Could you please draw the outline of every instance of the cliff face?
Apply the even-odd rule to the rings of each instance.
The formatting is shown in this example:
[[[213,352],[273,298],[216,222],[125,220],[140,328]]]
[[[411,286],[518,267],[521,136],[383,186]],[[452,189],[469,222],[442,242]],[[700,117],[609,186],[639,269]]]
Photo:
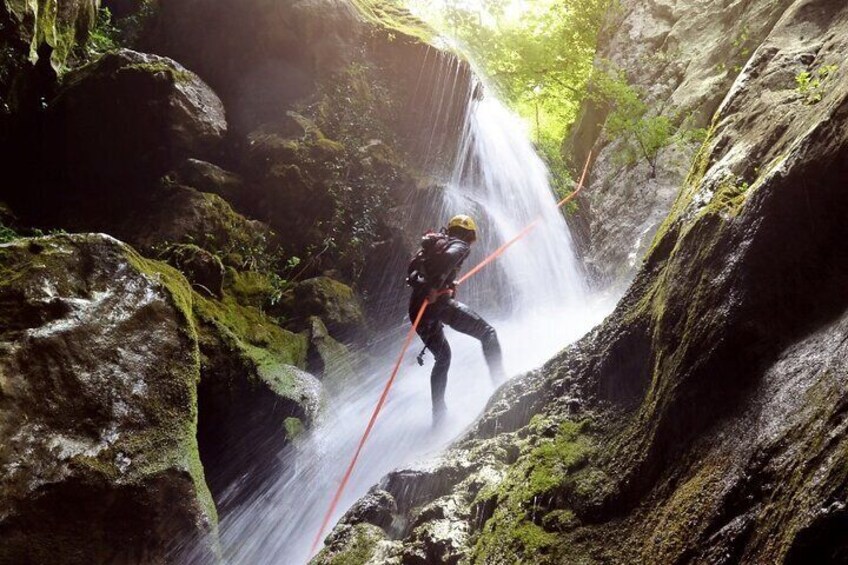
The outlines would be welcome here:
[[[746,14],[761,32],[747,60],[720,100],[696,78],[680,80],[674,99],[718,103],[706,140],[695,156],[623,300],[603,325],[538,371],[511,382],[498,393],[474,428],[440,459],[424,467],[391,473],[343,519],[317,563],[356,553],[360,561],[420,563],[430,562],[649,563],[844,563],[848,557],[848,431],[846,383],[848,304],[844,290],[848,277],[845,177],[848,172],[848,73],[841,67],[848,49],[848,7],[826,0],[798,0],[780,3],[730,3],[712,15],[693,15],[666,29],[684,26],[692,46],[734,41],[732,32],[717,36],[711,17],[737,25]],[[635,14],[681,14],[707,5],[680,1],[658,12],[665,3],[633,2],[629,21],[635,26]],[[651,193],[653,185],[636,176],[633,189]],[[633,28],[634,53],[648,27]],[[591,216],[591,222],[615,222],[608,216]],[[611,208],[608,194],[594,196]],[[593,252],[613,242],[602,238]]]
[[[714,114],[755,50],[769,34],[792,1],[728,1],[707,3],[666,0],[647,2],[640,0],[623,0],[614,7],[606,21],[596,57],[597,68],[620,70],[651,109],[649,114],[666,117],[682,132],[709,128]],[[591,182],[580,202],[579,212],[573,222],[582,241],[587,267],[601,285],[623,287],[630,281],[652,242],[690,168],[692,159],[701,141],[685,134],[658,154],[655,172],[645,158],[632,163],[622,160],[624,140],[610,138],[603,128],[611,107],[602,101],[589,101],[584,105],[573,132],[564,149],[576,168],[581,167],[591,149],[595,155]]]

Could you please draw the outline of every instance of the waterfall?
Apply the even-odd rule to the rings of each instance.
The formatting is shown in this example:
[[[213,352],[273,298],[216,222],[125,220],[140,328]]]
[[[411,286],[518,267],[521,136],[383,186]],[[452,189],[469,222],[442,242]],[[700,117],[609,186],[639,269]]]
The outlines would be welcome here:
[[[545,222],[461,290],[458,298],[483,314],[497,329],[503,345],[505,365],[511,376],[535,368],[597,323],[609,308],[591,304],[565,220],[555,206],[546,167],[535,152],[522,122],[491,95],[480,98],[469,92],[468,110],[453,173],[443,189],[429,192],[426,209],[412,207],[404,221],[422,228],[442,226],[452,214],[467,213],[479,219],[480,236],[466,265],[467,269],[539,216]],[[279,453],[283,470],[249,500],[228,500],[229,512],[221,519],[220,532],[224,557],[229,563],[304,563],[308,558],[309,547],[384,384],[409,324],[403,321],[373,344],[368,352],[375,360],[362,375],[351,375],[349,385],[328,401],[323,420],[307,435]],[[494,389],[477,341],[447,330],[454,353],[446,397],[449,411],[447,424],[435,432],[431,427],[429,380],[432,356],[424,368],[418,366],[410,352],[337,510],[336,520],[389,471],[439,453],[479,415]],[[406,256],[386,268],[405,267]],[[396,297],[405,303],[408,293]]]
[[[475,281],[471,297],[496,296],[501,308],[513,313],[530,313],[554,306],[565,309],[577,309],[585,300],[587,292],[583,274],[576,258],[570,233],[551,189],[548,169],[535,151],[529,140],[524,122],[494,97],[486,96],[481,100],[472,100],[455,170],[446,193],[445,211],[449,214],[466,209],[481,220],[480,240],[476,246],[479,256],[487,253],[518,233],[538,217],[544,221],[499,260],[498,270],[490,270]]]

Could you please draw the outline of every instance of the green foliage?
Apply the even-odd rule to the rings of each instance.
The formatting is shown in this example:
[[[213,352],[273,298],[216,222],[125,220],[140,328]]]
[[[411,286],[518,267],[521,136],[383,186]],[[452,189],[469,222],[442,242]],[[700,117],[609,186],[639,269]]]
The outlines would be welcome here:
[[[592,80],[592,87],[589,95],[599,103],[608,107],[610,111],[604,125],[604,131],[609,140],[621,140],[621,147],[619,161],[621,165],[630,166],[643,159],[651,168],[651,178],[656,175],[658,158],[664,149],[677,142],[701,143],[706,136],[706,129],[688,127],[689,118],[671,117],[663,114],[661,109],[654,109],[644,100],[644,96],[629,83],[623,71],[608,65],[596,73]]]
[[[531,125],[535,142],[552,171],[555,188],[562,195],[571,186],[560,149],[563,140],[585,96],[587,83],[591,77],[598,33],[613,0],[527,0],[521,4],[502,0],[482,0],[474,3],[450,1],[435,3],[428,0],[405,0],[408,6],[441,32],[455,38],[463,44],[506,101]]]
[[[750,57],[756,44],[756,39],[752,37],[749,25],[747,23],[743,23],[740,29],[733,38],[730,44],[732,48],[729,51],[726,59],[718,63],[717,70],[729,77],[737,75],[741,72],[745,63]]]
[[[332,202],[332,212],[329,219],[319,221],[316,227],[322,238],[313,240],[301,255],[309,258],[301,268],[305,271],[315,272],[330,266],[343,271],[354,281],[364,268],[365,255],[380,226],[380,220],[391,203],[391,190],[404,180],[404,158],[393,149],[399,146],[396,136],[388,126],[398,118],[401,109],[384,76],[374,66],[354,62],[342,72],[320,85],[317,102],[301,109],[303,114],[314,117],[314,122],[301,120],[305,135],[297,144],[297,163],[305,182],[321,182]]]
[[[95,25],[89,34],[88,40],[85,46],[89,56],[96,56],[118,48],[120,44],[119,40],[120,32],[117,27],[113,24],[111,11],[107,7],[103,7],[98,11]]]
[[[0,222],[0,243],[5,243],[13,240],[18,238],[19,236],[13,229],[4,225]]]
[[[802,96],[805,104],[811,105],[816,104],[822,100],[825,92],[825,86],[828,79],[836,73],[838,69],[838,65],[824,65],[813,72],[805,71],[800,72],[795,78],[796,86],[796,92]]]

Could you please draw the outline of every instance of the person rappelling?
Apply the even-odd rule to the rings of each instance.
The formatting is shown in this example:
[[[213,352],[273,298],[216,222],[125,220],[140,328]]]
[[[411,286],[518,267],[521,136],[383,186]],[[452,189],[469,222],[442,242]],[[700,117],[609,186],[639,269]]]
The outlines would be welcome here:
[[[455,299],[456,291],[456,279],[463,263],[470,253],[470,247],[477,239],[477,226],[474,220],[466,215],[457,215],[450,219],[447,228],[439,232],[429,232],[423,236],[420,249],[409,264],[407,282],[412,289],[409,305],[410,320],[414,322],[425,299],[429,304],[416,330],[428,350],[434,355],[435,363],[431,373],[431,387],[433,422],[434,427],[442,422],[446,413],[445,392],[451,359],[451,349],[444,332],[444,325],[480,340],[491,377],[497,385],[505,378],[501,349],[495,329],[473,310]],[[421,355],[418,362],[422,364]]]

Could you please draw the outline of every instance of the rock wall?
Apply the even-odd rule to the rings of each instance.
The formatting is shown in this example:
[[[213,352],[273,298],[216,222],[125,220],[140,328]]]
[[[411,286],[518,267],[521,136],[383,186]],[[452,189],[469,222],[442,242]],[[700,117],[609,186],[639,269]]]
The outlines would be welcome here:
[[[604,25],[596,58],[596,68],[620,69],[652,109],[650,114],[669,117],[674,125],[690,130],[710,127],[714,114],[756,49],[792,2],[788,1],[726,1],[706,3],[681,0],[624,0],[615,4]],[[579,213],[572,221],[581,241],[587,267],[600,286],[623,289],[631,280],[648,250],[660,225],[668,213],[680,186],[686,177],[700,141],[683,137],[659,154],[655,176],[646,160],[630,163],[622,162],[624,140],[611,138],[603,131],[609,108],[602,102],[591,99],[584,104],[564,151],[575,170],[581,169],[591,149],[594,155],[590,184],[579,202]]]
[[[720,103],[710,131],[622,302],[603,325],[540,369],[504,386],[469,433],[438,461],[390,474],[341,521],[316,563],[357,555],[360,562],[462,562],[497,563],[524,560],[536,563],[844,563],[848,557],[845,527],[848,522],[848,396],[845,389],[848,258],[844,244],[848,204],[843,182],[848,171],[848,69],[841,68],[848,48],[848,7],[828,0],[798,0],[785,4]],[[818,77],[818,82],[805,88],[800,77]]]

